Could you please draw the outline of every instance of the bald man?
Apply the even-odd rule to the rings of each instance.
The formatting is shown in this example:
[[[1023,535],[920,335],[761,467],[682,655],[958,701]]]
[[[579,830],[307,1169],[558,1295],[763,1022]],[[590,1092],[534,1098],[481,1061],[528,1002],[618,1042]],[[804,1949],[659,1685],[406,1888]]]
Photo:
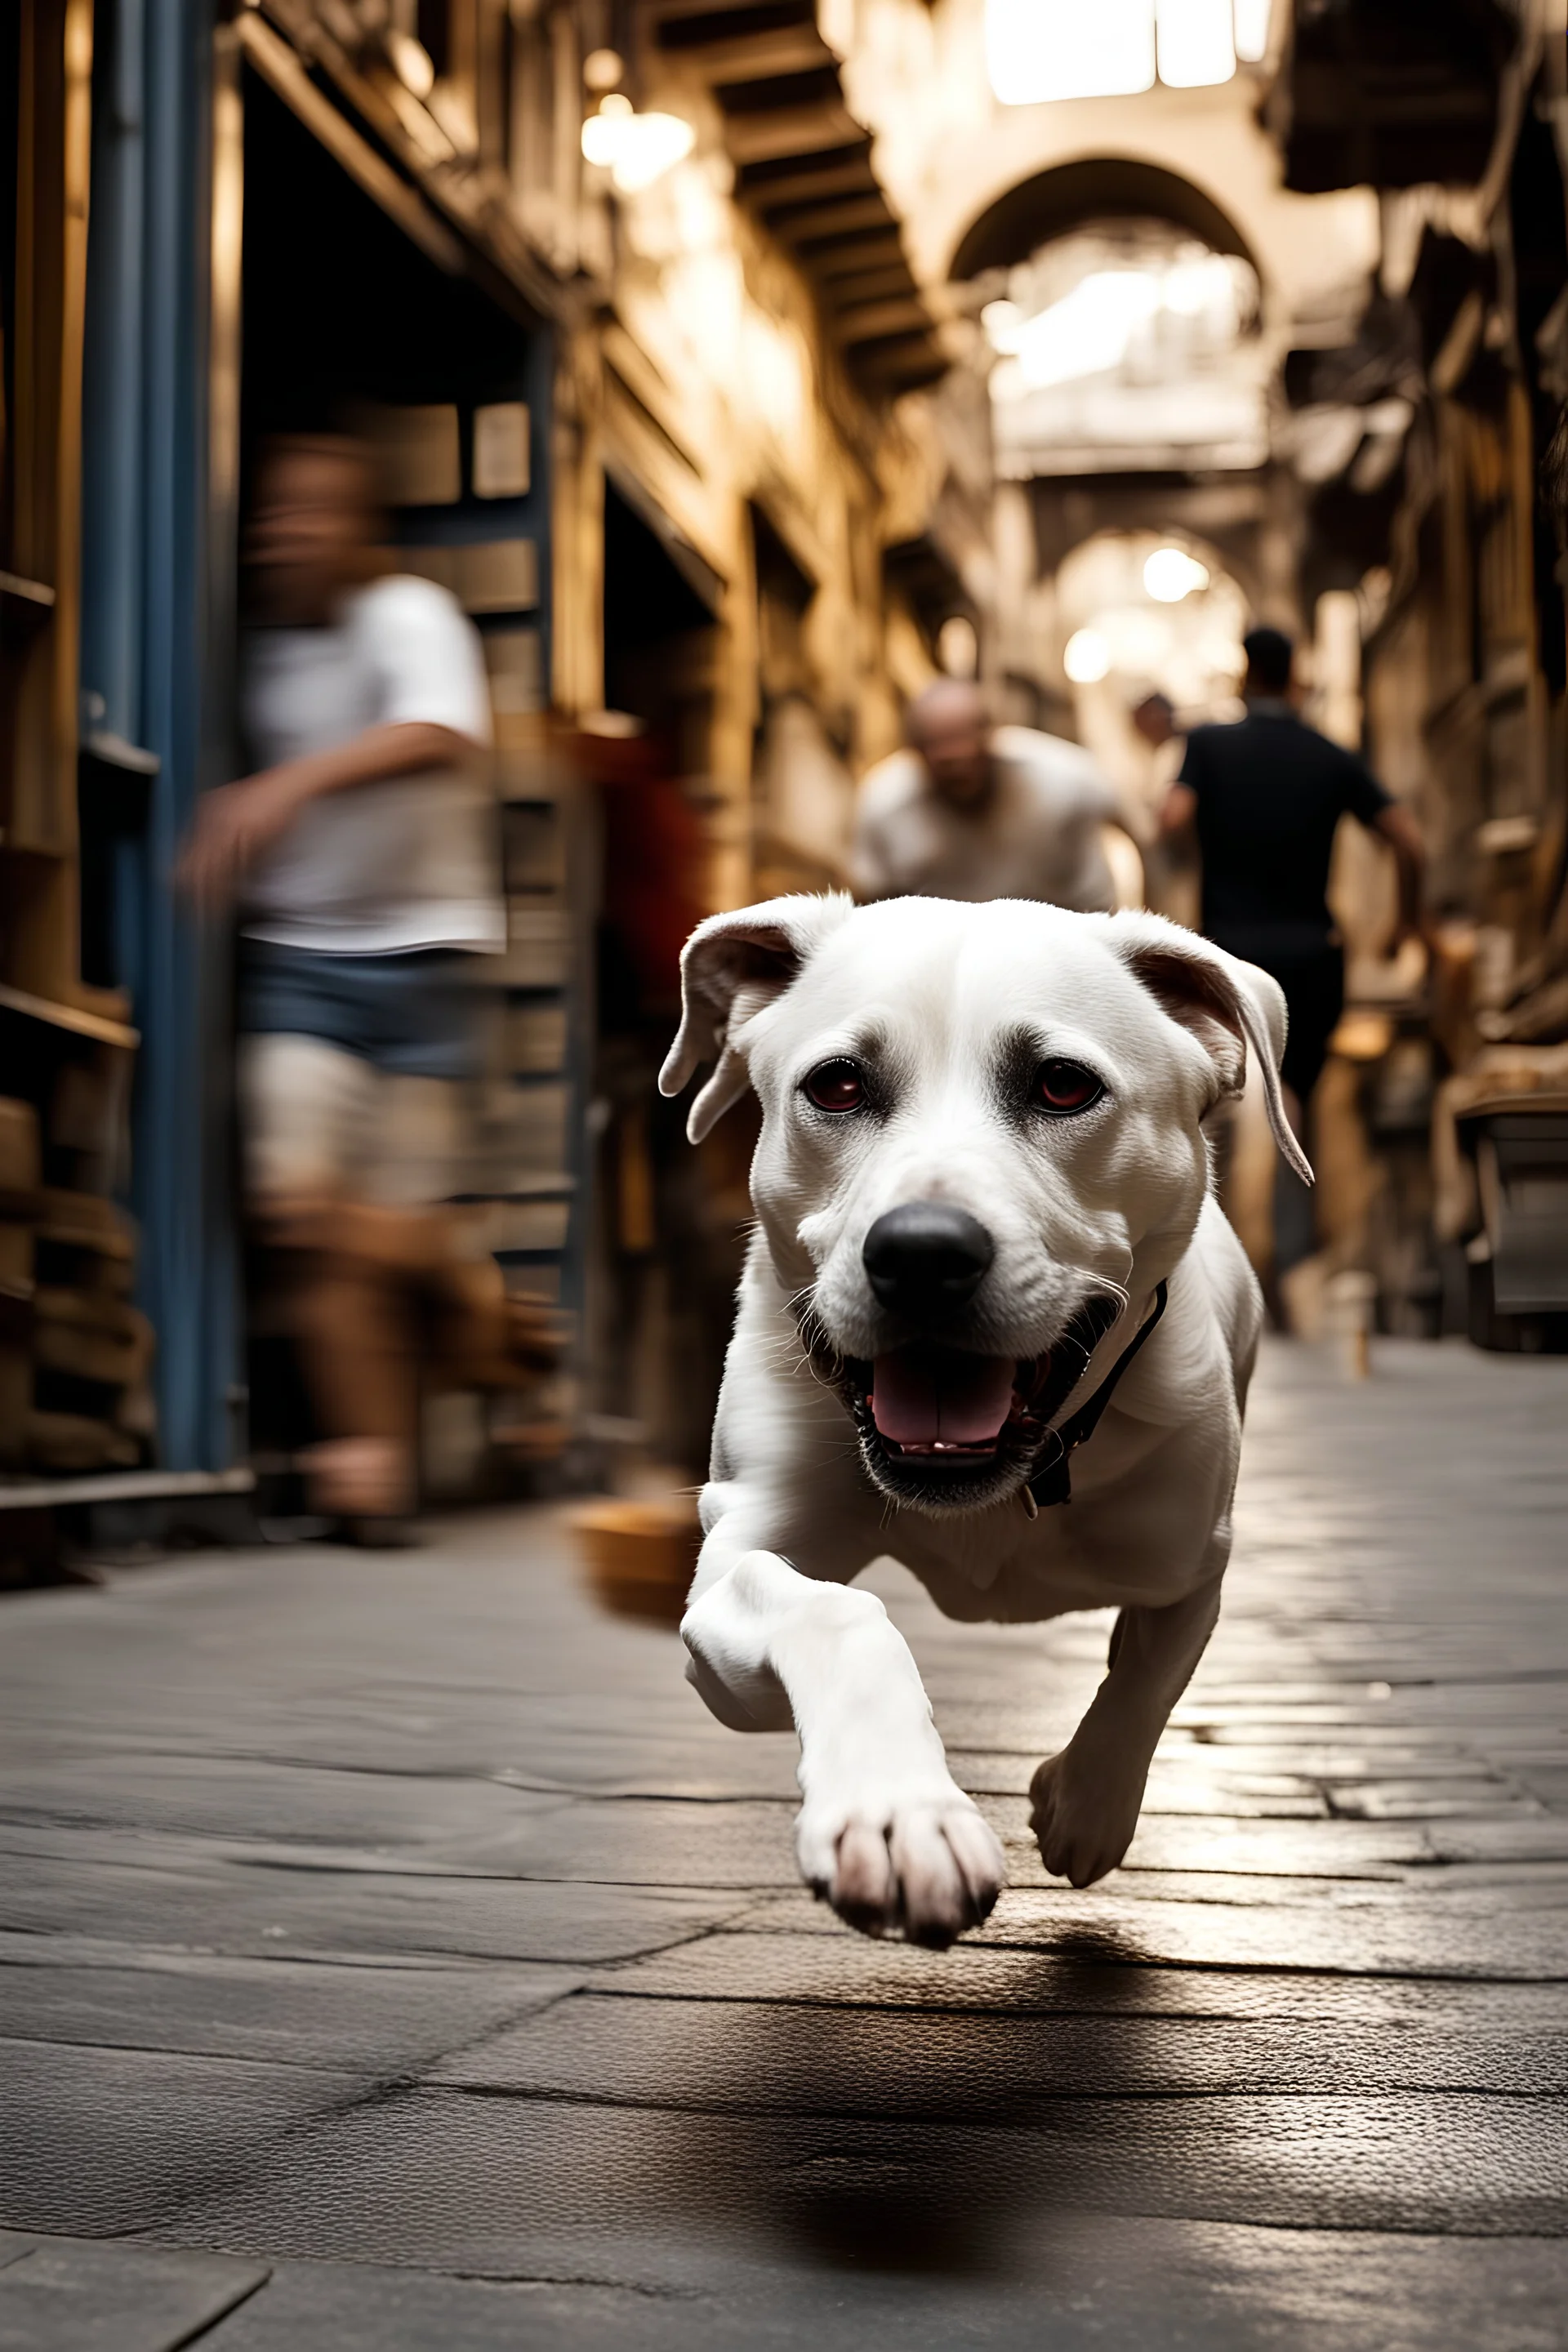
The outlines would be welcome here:
[[[942,679],[912,703],[907,719],[908,747],[872,768],[859,787],[851,874],[858,895],[867,900],[921,894],[979,902],[995,898],[1030,898],[1081,911],[1108,911],[1118,900],[1100,829],[1121,824],[1115,796],[1093,759],[1079,746],[1021,726],[990,726],[982,691],[971,682]]]

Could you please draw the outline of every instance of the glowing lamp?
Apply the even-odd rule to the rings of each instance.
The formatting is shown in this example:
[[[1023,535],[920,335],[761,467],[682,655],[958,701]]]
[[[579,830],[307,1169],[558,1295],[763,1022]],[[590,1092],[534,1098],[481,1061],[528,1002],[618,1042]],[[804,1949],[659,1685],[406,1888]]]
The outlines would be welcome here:
[[[1077,685],[1090,685],[1100,682],[1108,675],[1111,663],[1110,647],[1105,636],[1096,629],[1086,627],[1076,631],[1068,639],[1064,653],[1064,668],[1070,682]]]
[[[1154,550],[1144,563],[1142,578],[1145,591],[1154,601],[1165,604],[1178,604],[1189,594],[1207,587],[1210,575],[1205,566],[1179,548],[1167,546]]]
[[[696,141],[693,127],[680,117],[658,111],[637,112],[625,93],[611,91],[601,100],[598,109],[584,121],[581,137],[582,152],[588,163],[607,169],[618,192],[631,194],[649,186],[690,152]]]

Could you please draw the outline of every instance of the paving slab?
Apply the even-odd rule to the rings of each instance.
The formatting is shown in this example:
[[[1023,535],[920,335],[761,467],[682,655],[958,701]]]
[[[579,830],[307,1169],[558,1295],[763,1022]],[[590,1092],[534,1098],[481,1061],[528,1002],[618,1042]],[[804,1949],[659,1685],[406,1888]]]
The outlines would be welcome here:
[[[1359,1916],[1348,1906],[1217,1906],[1212,1903],[1142,1902],[1118,1887],[1093,1891],[1086,1901],[1055,1887],[1007,1889],[970,1948],[999,1945],[1130,1964],[1245,1970],[1531,1980],[1568,1984],[1568,1940],[1553,1913],[1478,1911],[1414,1902],[1397,1911],[1368,1906]],[[839,1924],[801,1891],[765,1900],[739,1923],[755,1931],[837,1935]]]
[[[213,1838],[341,1846],[361,1845],[387,1856],[409,1847],[451,1856],[459,1864],[476,1851],[508,1857],[531,1817],[559,1810],[569,1799],[511,1789],[483,1779],[324,1769],[265,1759],[140,1753],[133,1778],[106,1775],[100,1756],[57,1753],[46,1758],[2,1757],[8,1820],[17,1825],[103,1827]]]
[[[718,2034],[729,2062],[730,2105],[683,2109],[670,2097],[643,2107],[416,2088],[303,2127],[260,2158],[240,2184],[195,2195],[160,2221],[159,2234],[198,2244],[239,2244],[266,2255],[403,2262],[473,2275],[584,2277],[687,2292],[741,2276],[765,2256],[811,2262],[815,2247],[890,2234],[907,2245],[946,2239],[952,2263],[1005,2270],[1033,2232],[1062,2210],[1245,2222],[1262,2226],[1568,2237],[1568,2110],[1560,2099],[1457,2094],[1215,2095],[1200,2092],[1059,2099],[1047,2116],[1023,2116],[1005,2094],[984,2125],[945,2112],[942,2087],[905,2043],[914,2114],[875,2118],[853,2097],[834,2116],[799,2116],[770,2108],[752,2088],[767,2081],[766,2045],[736,2032]]]
[[[172,1954],[52,1937],[0,1937],[0,2035],[7,2039],[236,2057],[383,2075],[416,2068],[552,2003],[583,1984],[585,1972],[547,1966],[432,1967],[411,1962],[257,1960],[213,1954]]]
[[[919,2027],[920,2064],[910,2067],[908,2015],[863,2004],[847,2012],[734,1999],[717,2018],[710,2002],[672,1997],[663,2001],[579,1992],[544,2016],[507,2026],[435,2064],[426,2080],[462,2089],[622,2105],[724,2110],[735,2102],[737,2043],[748,2051],[753,2095],[773,2112],[915,2118],[934,2115],[984,2125],[1002,2113],[1047,2115],[1058,2099],[1103,2096],[1109,2084],[1123,2097],[1214,2095],[1363,2095],[1409,2090],[1505,2093],[1560,2100],[1568,2089],[1568,2023],[1523,2042],[1510,2021],[1466,2030],[1443,2014],[1416,2032],[1390,2032],[1387,2019],[1352,2020],[1321,2001],[1310,2020],[1299,2011],[1242,2019],[1126,2009],[1089,2016],[929,2011]]]
[[[198,2340],[210,2341],[212,2329],[268,2281],[267,2267],[224,2256],[58,2239],[35,2239],[23,2255],[0,2267],[0,2352],[174,2352]]]
[[[364,2079],[345,2072],[138,2050],[85,2048],[59,2043],[0,2042],[0,2109],[9,2119],[0,2152],[0,2195],[9,2224],[54,2231],[68,2214],[82,2235],[122,2233],[155,2225],[216,2182],[243,2176],[271,2143],[329,2112],[339,2112],[368,2095]]]
[[[146,1843],[127,1843],[144,1858],[115,1864],[66,1836],[51,1854],[10,1853],[0,1874],[0,1926],[33,1933],[93,1933],[106,1927],[147,1948],[252,1954],[292,1953],[436,1956],[570,1964],[626,1957],[686,1939],[732,1916],[750,1896],[624,1885],[579,1885],[426,1872],[390,1873],[357,1857],[333,1856],[313,1868],[300,1858],[240,1860],[228,1850],[153,1853]]]
[[[1561,2352],[1561,2310],[1568,2273],[1564,2248],[1527,2239],[1469,2241],[1279,2231],[1152,2221],[1131,2225],[1075,2217],[1039,2234],[1022,2270],[986,2281],[946,2273],[937,2261],[901,2269],[878,2258],[763,2273],[729,2294],[651,2294],[592,2285],[435,2279],[406,2270],[286,2264],[207,2340],[216,2352],[295,2352],[308,2345],[339,2352],[731,2352],[739,2345],[785,2352],[805,2343],[833,2352],[896,2345],[905,2352],[1248,2352],[1265,2344],[1282,2352],[1325,2352],[1325,2347],[1377,2345],[1382,2352],[1442,2352],[1485,2344],[1488,2352]]]

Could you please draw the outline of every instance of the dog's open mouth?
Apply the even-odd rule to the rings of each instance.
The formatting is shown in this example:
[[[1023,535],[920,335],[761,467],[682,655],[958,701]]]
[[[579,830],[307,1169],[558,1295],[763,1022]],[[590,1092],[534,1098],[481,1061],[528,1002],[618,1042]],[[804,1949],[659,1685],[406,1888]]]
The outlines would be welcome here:
[[[1016,1387],[1018,1374],[1033,1369],[1016,1365],[1014,1360],[930,1346],[908,1346],[876,1358],[867,1399],[876,1430],[886,1445],[898,1455],[939,1466],[994,1457],[1005,1424],[1015,1412],[1021,1414],[1026,1402]]]
[[[880,1354],[873,1361],[847,1359],[840,1363],[838,1383],[858,1431],[864,1457],[876,1483],[895,1498],[941,1510],[978,1508],[1004,1494],[1027,1474],[1044,1440],[1051,1367],[1049,1356],[1023,1361],[928,1343],[916,1343]]]
[[[971,1513],[1005,1501],[1034,1475],[1048,1445],[1051,1425],[1074,1391],[1097,1344],[1114,1322],[1122,1302],[1108,1294],[1089,1296],[1047,1351],[1025,1360],[985,1353],[921,1339],[864,1360],[838,1354],[807,1300],[795,1302],[795,1315],[814,1376],[837,1392],[856,1427],[863,1465],[873,1484],[889,1498],[934,1516]]]

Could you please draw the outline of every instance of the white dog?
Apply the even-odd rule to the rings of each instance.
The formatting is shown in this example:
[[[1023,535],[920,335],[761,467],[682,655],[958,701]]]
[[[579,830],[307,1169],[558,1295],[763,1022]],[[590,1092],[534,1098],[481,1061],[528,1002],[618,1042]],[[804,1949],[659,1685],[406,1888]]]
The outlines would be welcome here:
[[[1152,1749],[1216,1622],[1245,1402],[1262,1316],[1258,1286],[1213,1195],[1205,1115],[1241,1088],[1250,1044],[1280,1150],[1310,1181],[1279,1098],[1285,1001],[1272,979],[1156,916],[1082,916],[1032,903],[904,899],[861,908],[830,896],[786,898],[702,923],[683,953],[683,1023],[659,1082],[674,1094],[710,1055],[718,1065],[689,1114],[695,1141],[752,1083],[764,1115],[751,1181],[757,1216],[717,1414],[700,1559],[682,1627],[691,1679],[716,1716],[737,1730],[796,1728],[801,1745],[797,1852],[804,1877],[853,1926],[941,1946],[988,1915],[1005,1876],[998,1841],[952,1776],[912,1656],[879,1601],[849,1582],[876,1556],[896,1553],[952,1618],[1022,1622],[1107,1604],[1119,1608],[1106,1678],[1069,1744],[1033,1776],[1033,1821],[1047,1869],[1085,1886],[1119,1864],[1135,1831]]]

